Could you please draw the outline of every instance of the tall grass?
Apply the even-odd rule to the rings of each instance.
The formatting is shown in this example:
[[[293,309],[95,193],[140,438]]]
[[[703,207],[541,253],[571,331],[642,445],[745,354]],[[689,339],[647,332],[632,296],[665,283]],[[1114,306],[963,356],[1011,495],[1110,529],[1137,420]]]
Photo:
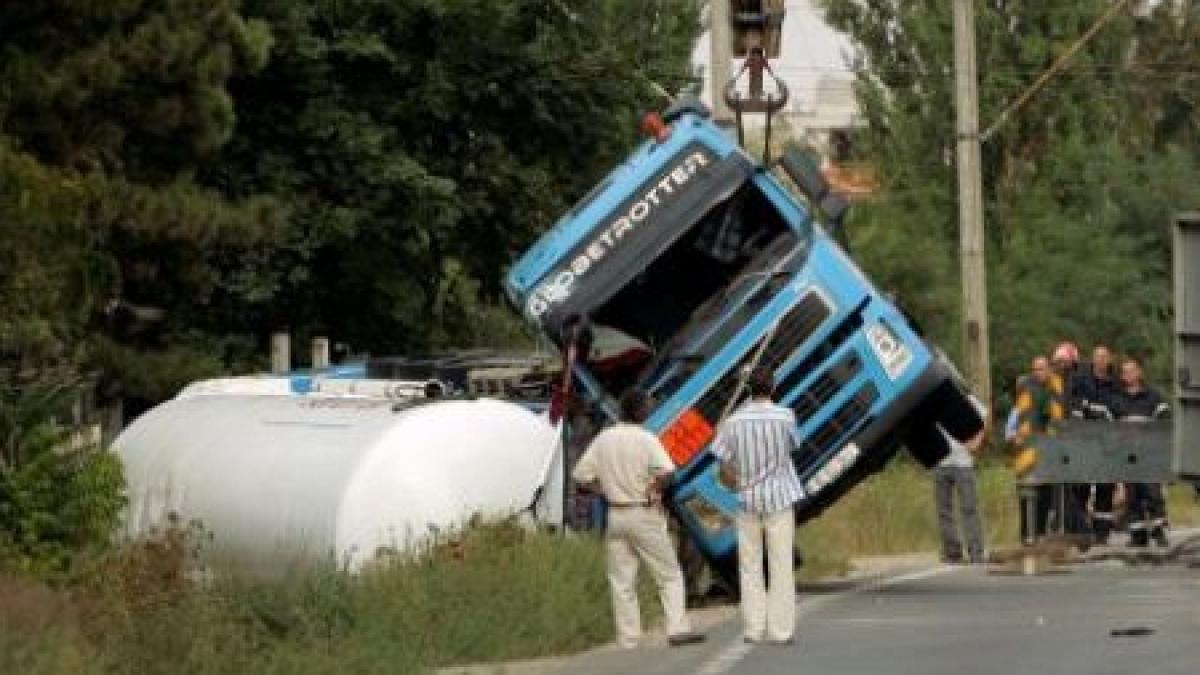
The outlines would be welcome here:
[[[441,546],[413,559],[383,563],[355,577],[333,570],[314,571],[279,583],[223,581],[202,587],[178,577],[169,555],[148,561],[142,552],[126,553],[106,562],[72,590],[57,590],[13,579],[0,580],[0,673],[47,673],[410,673],[442,666],[548,655],[578,650],[610,639],[612,627],[601,545],[592,537],[528,533],[515,527],[493,526],[471,530],[452,546]]]

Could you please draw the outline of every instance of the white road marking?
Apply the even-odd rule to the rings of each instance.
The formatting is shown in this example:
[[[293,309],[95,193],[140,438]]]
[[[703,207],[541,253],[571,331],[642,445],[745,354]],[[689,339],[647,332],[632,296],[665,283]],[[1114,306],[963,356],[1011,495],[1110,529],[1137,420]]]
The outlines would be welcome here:
[[[1124,596],[1124,600],[1135,602],[1145,602],[1156,603],[1154,602],[1170,603],[1174,602],[1179,598],[1174,594],[1149,594],[1145,595],[1128,595]]]
[[[827,619],[826,622],[833,624],[854,624],[877,625],[914,625],[918,624],[925,625],[942,622],[941,620],[924,616],[917,616],[913,617],[852,617],[832,619]]]
[[[842,591],[808,598],[797,602],[797,619],[812,614],[826,605],[839,599],[866,592],[878,590],[896,585],[933,577],[963,568],[948,566],[939,566],[913,572],[875,580],[867,580],[858,586]],[[752,651],[754,645],[746,644],[740,634],[738,638],[720,651],[699,670],[695,675],[722,675],[729,672]]]

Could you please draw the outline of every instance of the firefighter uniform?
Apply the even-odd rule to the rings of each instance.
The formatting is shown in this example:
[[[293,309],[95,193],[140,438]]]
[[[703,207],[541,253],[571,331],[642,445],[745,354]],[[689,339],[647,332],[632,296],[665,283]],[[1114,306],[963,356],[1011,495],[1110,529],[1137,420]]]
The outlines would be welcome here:
[[[1090,367],[1073,376],[1070,387],[1070,394],[1072,415],[1088,419],[1113,419],[1113,414],[1111,410],[1114,396],[1117,390],[1117,382],[1112,372],[1098,374]],[[1094,490],[1094,500],[1091,523],[1091,530],[1096,542],[1102,545],[1106,544],[1114,526],[1114,501],[1115,483],[1098,483],[1093,486]],[[1075,496],[1086,504],[1087,494],[1080,490]]]
[[[1128,489],[1130,546],[1146,547],[1152,538],[1158,546],[1168,546],[1166,504],[1161,483],[1130,483]],[[1114,416],[1119,420],[1128,420],[1136,418],[1148,419],[1164,415],[1168,410],[1167,404],[1156,390],[1146,387],[1133,391],[1118,389],[1113,396],[1112,407]]]
[[[1052,375],[1043,384],[1031,377],[1022,378],[1019,382],[1014,409],[1017,425],[1014,441],[1018,449],[1018,463],[1022,462],[1022,458],[1033,457],[1037,451],[1029,444],[1030,435],[1037,433],[1046,433],[1054,422],[1061,421],[1065,414],[1063,381],[1058,375]],[[1049,518],[1054,500],[1054,487],[1050,485],[1041,485],[1036,488],[1035,523],[1025,522],[1025,510],[1021,509],[1021,526],[1023,538],[1046,535]],[[1024,462],[1032,467],[1033,462]]]

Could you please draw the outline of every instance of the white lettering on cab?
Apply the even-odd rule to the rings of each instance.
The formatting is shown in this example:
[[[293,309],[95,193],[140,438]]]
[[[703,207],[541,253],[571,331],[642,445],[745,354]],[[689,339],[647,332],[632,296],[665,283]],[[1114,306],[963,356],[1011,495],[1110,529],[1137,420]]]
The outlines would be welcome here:
[[[703,152],[697,151],[684,158],[659,181],[655,183],[614,220],[600,230],[596,238],[558,272],[553,272],[530,294],[525,310],[530,319],[536,320],[548,311],[553,305],[562,303],[570,296],[577,281],[589,272],[639,224],[643,222],[672,197],[702,169],[710,164],[710,159]]]

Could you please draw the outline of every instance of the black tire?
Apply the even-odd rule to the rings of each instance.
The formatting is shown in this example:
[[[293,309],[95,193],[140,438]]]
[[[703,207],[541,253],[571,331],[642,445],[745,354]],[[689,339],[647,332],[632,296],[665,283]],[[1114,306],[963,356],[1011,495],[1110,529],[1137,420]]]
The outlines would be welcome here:
[[[735,598],[740,596],[740,584],[736,546],[732,553],[726,556],[718,558],[714,558],[710,560],[710,566],[713,572],[722,580],[729,591]]]
[[[962,443],[974,438],[984,429],[986,422],[965,391],[958,386],[954,379],[946,379],[933,393],[927,401],[926,411],[950,436]]]
[[[919,421],[912,424],[904,434],[904,443],[910,455],[926,468],[933,468],[947,456],[951,449],[949,443],[937,425],[931,421]]]

